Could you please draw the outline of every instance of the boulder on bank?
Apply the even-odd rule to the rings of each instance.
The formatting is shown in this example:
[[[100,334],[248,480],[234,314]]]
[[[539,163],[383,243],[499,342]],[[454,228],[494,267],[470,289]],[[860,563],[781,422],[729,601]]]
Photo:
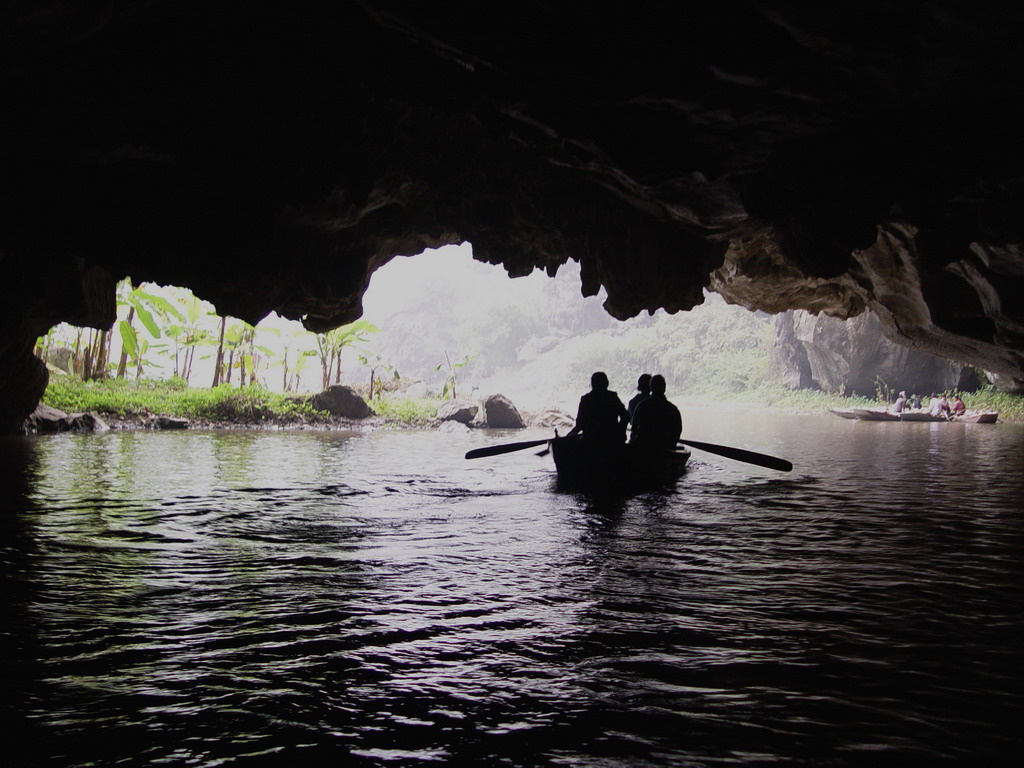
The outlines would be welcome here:
[[[453,401],[445,401],[438,408],[436,418],[440,421],[456,421],[465,424],[467,424],[475,418],[478,411],[478,406],[468,401]]]
[[[484,420],[488,428],[505,428],[518,429],[525,428],[525,422],[514,404],[506,397],[500,394],[495,394],[488,397],[484,402]]]
[[[570,430],[575,425],[575,419],[569,414],[563,411],[555,409],[547,409],[537,414],[531,418],[531,426],[541,428]]]
[[[24,422],[23,431],[30,432],[48,433],[69,431],[92,432],[107,431],[109,427],[104,420],[94,413],[78,413],[70,414],[47,405],[40,403],[35,410]]]
[[[28,416],[24,423],[24,431],[45,433],[62,431],[67,429],[66,425],[67,413],[39,402],[33,413]]]
[[[108,431],[110,428],[105,421],[96,414],[91,412],[79,413],[69,414],[66,419],[68,431],[95,432]]]
[[[339,385],[329,387],[312,397],[310,401],[311,406],[316,409],[326,411],[333,416],[352,419],[361,419],[369,417],[373,412],[367,403],[350,387]]]
[[[153,420],[153,425],[156,429],[165,430],[175,430],[188,429],[190,423],[187,419],[167,416],[156,416]]]

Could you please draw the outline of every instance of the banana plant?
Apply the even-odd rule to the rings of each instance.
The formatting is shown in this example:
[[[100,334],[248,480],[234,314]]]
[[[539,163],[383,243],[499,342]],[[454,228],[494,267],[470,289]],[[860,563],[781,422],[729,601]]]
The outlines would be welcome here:
[[[370,370],[369,397],[372,400],[382,396],[384,381],[383,372],[387,372],[391,373],[394,380],[398,380],[401,378],[396,368],[383,362],[383,358],[378,354],[374,354],[371,360],[368,354],[360,354],[358,357],[359,362]],[[382,371],[381,377],[376,376],[378,370]]]
[[[151,345],[142,342],[133,324],[136,316],[154,340],[161,337],[160,322],[165,323],[171,319],[184,320],[181,311],[165,297],[142,290],[145,283],[133,288],[130,278],[126,278],[118,284],[117,301],[120,309],[127,308],[127,316],[117,323],[122,346],[116,377],[120,379],[125,377],[129,357],[136,368],[137,376],[144,364],[152,364],[142,358]]]
[[[457,386],[458,371],[470,363],[480,353],[475,353],[472,355],[465,355],[462,360],[453,364],[448,354],[447,350],[445,350],[445,360],[441,363],[435,366],[435,371],[441,371],[442,368],[446,368],[447,374],[442,393],[442,399],[447,399],[449,394],[452,400],[457,399],[456,385]]]
[[[333,383],[340,384],[341,376],[341,358],[342,352],[345,347],[366,341],[367,334],[378,332],[378,328],[367,320],[358,320],[325,333],[316,334],[317,347],[315,353],[321,362],[322,380],[322,388],[327,389]]]
[[[196,350],[199,346],[212,344],[210,331],[203,327],[203,321],[208,314],[203,302],[190,292],[185,292],[176,298],[175,303],[183,316],[182,323],[172,325],[165,329],[165,333],[174,343],[175,354],[174,375],[189,382]]]

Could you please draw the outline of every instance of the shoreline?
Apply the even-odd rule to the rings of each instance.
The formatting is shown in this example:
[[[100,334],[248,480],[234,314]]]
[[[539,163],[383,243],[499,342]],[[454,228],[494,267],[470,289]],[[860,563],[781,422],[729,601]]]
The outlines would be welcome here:
[[[66,410],[43,404],[25,423],[21,434],[48,434],[66,432],[139,431],[175,431],[183,429],[214,431],[336,431],[367,432],[381,430],[430,430],[469,431],[488,428],[475,418],[470,422],[432,418],[403,412],[374,413],[364,418],[334,416],[322,411],[300,411],[278,408],[265,402],[243,403],[214,416],[187,416],[155,400],[150,404],[136,401],[123,413],[108,411],[101,405],[90,410]],[[678,394],[670,398],[685,412],[736,414],[770,412],[798,417],[831,415],[830,411],[847,407],[886,408],[886,404],[861,398],[837,397],[818,392],[798,390],[794,392],[766,391],[737,396],[732,393],[719,397],[702,394],[690,396]],[[573,425],[575,408],[553,408],[520,411],[526,429],[569,429]],[[970,410],[997,410],[1001,424],[1023,424],[1024,417],[1015,397],[977,397],[978,402],[968,404]]]

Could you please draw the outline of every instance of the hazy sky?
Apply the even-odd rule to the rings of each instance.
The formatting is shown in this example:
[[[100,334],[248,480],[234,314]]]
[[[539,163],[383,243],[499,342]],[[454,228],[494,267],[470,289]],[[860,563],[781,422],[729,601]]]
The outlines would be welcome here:
[[[495,296],[500,293],[505,301],[514,300],[517,295],[536,295],[547,278],[546,274],[539,270],[526,277],[512,279],[508,276],[503,267],[473,261],[471,244],[465,243],[426,251],[413,257],[396,257],[374,273],[363,301],[365,319],[378,324],[407,306],[415,304],[421,297],[424,283],[441,281],[460,286],[460,301],[465,301],[468,308],[485,312]]]

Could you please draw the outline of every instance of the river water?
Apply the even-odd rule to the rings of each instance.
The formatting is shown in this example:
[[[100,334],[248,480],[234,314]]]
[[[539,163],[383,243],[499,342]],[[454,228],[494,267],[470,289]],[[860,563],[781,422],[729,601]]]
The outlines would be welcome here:
[[[123,432],[14,439],[1,442],[0,584],[3,721],[16,725],[0,754],[3,765],[134,766],[394,765],[623,766],[1015,764],[1023,750],[1024,428],[1012,425],[859,423],[826,415],[684,413],[685,436],[787,457],[796,467],[787,475],[697,452],[675,492],[598,499],[556,491],[550,459],[527,451],[471,462],[461,458],[469,448],[546,436],[542,433]]]

